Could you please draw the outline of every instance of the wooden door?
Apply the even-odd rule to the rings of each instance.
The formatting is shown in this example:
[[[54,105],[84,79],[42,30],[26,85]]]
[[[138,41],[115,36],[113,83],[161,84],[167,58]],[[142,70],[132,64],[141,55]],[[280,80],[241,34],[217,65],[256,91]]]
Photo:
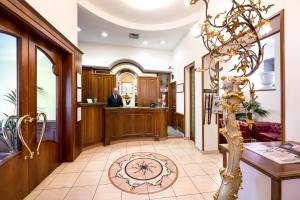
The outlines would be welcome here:
[[[7,19],[0,15],[0,96],[0,124],[7,127],[7,132],[10,136],[7,142],[3,141],[3,129],[0,129],[0,180],[0,199],[22,199],[29,193],[28,180],[28,161],[23,158],[28,153],[18,138],[16,129],[17,125],[16,121],[23,115],[28,113],[28,60],[27,56],[28,44],[28,36],[25,32],[20,31],[18,27],[10,23]],[[8,121],[8,116],[16,116],[16,119],[12,118]],[[23,139],[27,140],[27,136]]]
[[[142,77],[138,78],[138,106],[147,107],[149,107],[150,103],[157,103],[157,102],[159,95],[159,85],[158,78],[156,77]]]
[[[29,43],[29,67],[30,71],[29,78],[31,80],[29,83],[29,107],[28,118],[29,122],[28,143],[30,148],[34,153],[33,157],[29,161],[29,186],[30,190],[34,189],[37,185],[51,173],[61,162],[61,145],[62,137],[61,133],[62,101],[62,90],[62,59],[59,53],[53,47],[47,46],[34,38],[30,38]]]
[[[169,126],[171,126],[175,127],[176,125],[176,82],[172,82],[171,84],[170,82],[169,96],[170,94],[169,105]]]
[[[190,136],[191,140],[195,141],[195,71],[194,67],[192,67],[189,69],[190,77],[189,75],[190,79]]]

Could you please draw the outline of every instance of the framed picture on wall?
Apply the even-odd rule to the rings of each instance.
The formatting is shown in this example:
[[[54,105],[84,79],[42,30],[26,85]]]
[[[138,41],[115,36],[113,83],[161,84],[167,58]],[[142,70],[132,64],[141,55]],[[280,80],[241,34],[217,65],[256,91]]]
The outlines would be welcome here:
[[[132,94],[133,92],[133,84],[131,83],[124,83],[126,82],[122,83],[122,85],[121,89],[122,89],[121,93],[124,94]]]
[[[176,93],[183,93],[184,91],[184,85],[182,82],[181,84],[177,84],[176,87]]]

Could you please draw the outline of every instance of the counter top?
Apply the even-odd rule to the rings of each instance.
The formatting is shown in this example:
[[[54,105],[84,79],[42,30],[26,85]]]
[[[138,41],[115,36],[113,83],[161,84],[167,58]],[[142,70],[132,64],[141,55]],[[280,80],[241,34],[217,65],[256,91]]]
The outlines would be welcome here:
[[[82,107],[93,106],[104,106],[107,104],[103,102],[99,102],[97,103],[79,103],[78,105]]]
[[[149,107],[106,107],[103,109],[108,110],[116,110],[121,109],[136,110],[134,109],[139,110],[144,109],[159,110],[166,110],[169,108],[167,107],[157,107],[153,108]]]
[[[288,179],[299,178],[300,176],[300,163],[294,164],[279,164],[260,155],[244,147],[244,151],[241,160],[258,170],[270,177],[275,179],[277,180]],[[220,144],[219,146],[222,151],[228,152],[228,144]],[[268,142],[264,143],[267,144],[271,146],[277,146],[283,144],[280,142]],[[254,145],[258,143],[244,143],[244,146]],[[291,141],[287,142],[288,143]],[[297,142],[292,142],[295,143]]]

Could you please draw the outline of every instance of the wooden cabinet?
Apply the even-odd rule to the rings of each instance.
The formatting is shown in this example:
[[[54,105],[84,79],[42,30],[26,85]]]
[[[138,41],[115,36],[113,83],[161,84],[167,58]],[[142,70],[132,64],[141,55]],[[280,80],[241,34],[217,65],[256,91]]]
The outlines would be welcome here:
[[[157,101],[159,97],[159,81],[157,77],[139,77],[138,80],[138,106],[144,106],[149,107],[150,103],[157,103]]]
[[[128,138],[137,137],[152,137],[158,140],[161,138],[167,138],[167,109],[161,108],[148,108],[144,107],[126,108],[113,108],[105,107],[105,142],[106,145],[110,144],[110,141]]]
[[[86,102],[86,99],[89,98],[93,99],[96,98],[98,102],[107,102],[107,99],[112,93],[113,88],[116,87],[116,77],[117,76],[103,73],[95,73],[95,69],[83,69],[82,72],[82,98],[83,102]]]
[[[90,90],[90,97],[88,98],[97,98],[98,102],[107,102],[108,97],[112,94],[112,91],[115,86],[116,88],[116,82],[115,75],[99,74],[93,74],[91,75]]]
[[[82,118],[81,125],[82,147],[86,147],[93,144],[99,143],[103,141],[104,133],[104,106],[106,106],[102,103],[94,104],[81,104],[82,108]]]

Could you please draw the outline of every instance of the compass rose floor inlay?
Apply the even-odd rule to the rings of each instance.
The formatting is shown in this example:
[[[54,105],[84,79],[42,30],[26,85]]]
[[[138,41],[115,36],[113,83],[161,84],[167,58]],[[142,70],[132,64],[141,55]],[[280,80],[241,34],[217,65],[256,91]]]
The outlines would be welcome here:
[[[154,153],[132,153],[124,156],[115,161],[111,166],[109,170],[109,177],[112,184],[123,191],[136,194],[143,194],[154,193],[159,192],[166,189],[172,185],[176,181],[178,174],[177,166],[172,160],[167,157],[160,154]]]

